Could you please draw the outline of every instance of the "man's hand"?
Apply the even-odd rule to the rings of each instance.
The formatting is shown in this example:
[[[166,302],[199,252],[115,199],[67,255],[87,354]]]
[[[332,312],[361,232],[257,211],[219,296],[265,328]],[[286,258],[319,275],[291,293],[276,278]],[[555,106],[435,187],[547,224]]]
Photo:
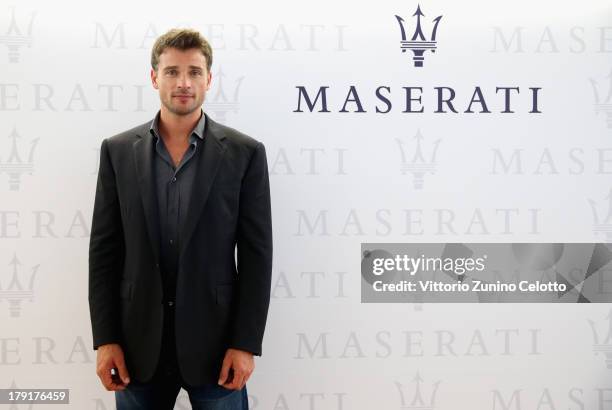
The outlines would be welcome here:
[[[239,390],[243,388],[253,371],[255,366],[252,352],[229,348],[226,352],[222,365],[222,367],[218,384],[228,389]],[[233,372],[233,377],[231,380],[227,378],[231,369]]]
[[[96,372],[105,388],[110,391],[124,390],[130,381],[128,372],[125,364],[123,351],[120,345],[115,343],[100,345],[97,350],[97,361]],[[111,376],[111,368],[117,368],[119,373],[119,379],[113,380]]]

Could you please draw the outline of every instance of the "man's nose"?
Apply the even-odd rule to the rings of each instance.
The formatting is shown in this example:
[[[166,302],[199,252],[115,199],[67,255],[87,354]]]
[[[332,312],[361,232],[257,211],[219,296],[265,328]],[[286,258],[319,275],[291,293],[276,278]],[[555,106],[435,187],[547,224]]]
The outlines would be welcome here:
[[[189,89],[191,86],[191,84],[189,76],[185,74],[179,76],[178,83],[178,87],[181,88]]]

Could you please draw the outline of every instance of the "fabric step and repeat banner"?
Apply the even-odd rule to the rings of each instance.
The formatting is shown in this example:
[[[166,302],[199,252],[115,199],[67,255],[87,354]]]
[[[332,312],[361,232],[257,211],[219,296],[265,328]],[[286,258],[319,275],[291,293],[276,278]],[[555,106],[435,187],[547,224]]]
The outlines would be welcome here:
[[[110,1],[94,2],[0,0],[0,389],[52,389],[69,394],[53,408],[103,410],[115,408],[114,395],[103,388],[96,374],[88,305],[88,248],[101,140],[154,118],[160,100],[150,81],[150,49],[156,37],[174,26],[198,29],[213,45],[212,87],[203,106],[208,115],[265,143],[271,182],[274,257],[270,308],[261,357],[248,384],[250,409],[468,409],[612,409],[612,278],[609,264],[612,238],[612,6],[609,0],[570,1],[386,1],[366,3],[344,1],[176,2]],[[175,409],[191,409],[186,391],[180,391]],[[41,408],[47,404],[3,404],[2,409]]]

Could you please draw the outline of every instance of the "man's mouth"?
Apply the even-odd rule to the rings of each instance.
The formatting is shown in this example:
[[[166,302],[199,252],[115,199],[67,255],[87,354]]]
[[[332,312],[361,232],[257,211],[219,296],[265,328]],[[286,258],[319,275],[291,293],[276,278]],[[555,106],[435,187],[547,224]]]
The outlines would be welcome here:
[[[192,97],[193,99],[193,96],[191,95],[176,95],[173,97],[179,100],[179,103],[185,103],[189,102]]]

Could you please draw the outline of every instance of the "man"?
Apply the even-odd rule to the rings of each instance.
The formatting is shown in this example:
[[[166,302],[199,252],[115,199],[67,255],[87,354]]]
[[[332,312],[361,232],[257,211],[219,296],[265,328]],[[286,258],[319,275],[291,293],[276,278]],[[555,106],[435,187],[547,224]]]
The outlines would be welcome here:
[[[115,391],[117,409],[173,409],[180,387],[187,389],[193,409],[248,409],[246,383],[254,368],[253,355],[261,356],[261,347],[269,304],[272,260],[272,234],[268,170],[264,145],[248,136],[212,120],[201,108],[211,84],[212,51],[210,45],[197,31],[173,29],[156,39],[151,56],[151,78],[153,87],[159,91],[161,108],[153,120],[102,141],[89,251],[89,299],[94,348],[97,352],[97,373],[106,389]]]

